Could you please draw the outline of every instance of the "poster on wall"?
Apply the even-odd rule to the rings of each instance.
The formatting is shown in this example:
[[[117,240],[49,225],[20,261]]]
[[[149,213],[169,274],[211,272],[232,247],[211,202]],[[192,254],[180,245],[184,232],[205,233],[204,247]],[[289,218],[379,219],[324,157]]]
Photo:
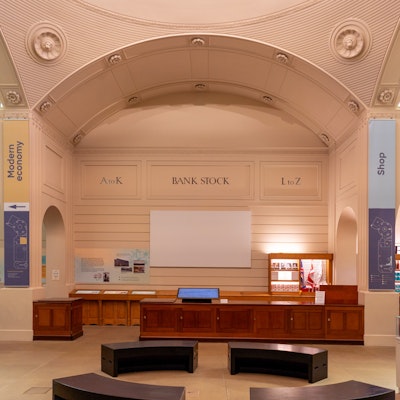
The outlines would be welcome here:
[[[109,249],[84,248],[75,250],[75,283],[122,284],[143,284],[149,282],[149,251],[144,249]]]

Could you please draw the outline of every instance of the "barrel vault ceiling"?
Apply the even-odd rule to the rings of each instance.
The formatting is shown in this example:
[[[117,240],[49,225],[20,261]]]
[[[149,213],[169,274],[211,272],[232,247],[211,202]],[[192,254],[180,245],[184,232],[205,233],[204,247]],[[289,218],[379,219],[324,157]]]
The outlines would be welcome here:
[[[53,0],[50,4],[41,0],[14,0],[3,4],[0,16],[0,116],[7,119],[36,113],[69,143],[76,146],[100,126],[117,115],[137,114],[142,110],[196,101],[202,96],[201,104],[213,102],[272,115],[282,115],[315,134],[320,144],[327,147],[345,140],[367,113],[391,116],[398,114],[400,76],[400,42],[399,29],[400,1],[385,0],[384,4],[375,0],[349,2],[344,0],[283,0],[269,1],[255,0],[250,8],[238,0],[207,0],[202,2],[171,0],[167,4],[158,0]]]

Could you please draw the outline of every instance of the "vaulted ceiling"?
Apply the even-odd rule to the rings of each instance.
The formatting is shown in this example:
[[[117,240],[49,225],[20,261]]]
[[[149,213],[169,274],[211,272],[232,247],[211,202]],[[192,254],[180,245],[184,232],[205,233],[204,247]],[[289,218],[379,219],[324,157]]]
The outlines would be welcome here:
[[[214,117],[216,109],[233,114],[244,113],[261,122],[263,113],[273,119],[278,117],[314,134],[320,144],[328,147],[345,139],[358,125],[365,112],[397,114],[400,79],[400,40],[399,31],[400,1],[385,0],[385,7],[375,0],[352,2],[341,0],[303,0],[252,1],[250,7],[238,0],[209,0],[200,2],[172,0],[165,2],[157,0],[53,0],[50,5],[38,0],[14,0],[2,5],[0,16],[0,115],[9,116],[30,111],[39,115],[68,142],[77,146],[95,132],[104,136],[104,124],[121,119],[153,116],[151,110],[169,109],[184,104],[188,107],[212,105]],[[262,122],[263,130],[269,124]]]

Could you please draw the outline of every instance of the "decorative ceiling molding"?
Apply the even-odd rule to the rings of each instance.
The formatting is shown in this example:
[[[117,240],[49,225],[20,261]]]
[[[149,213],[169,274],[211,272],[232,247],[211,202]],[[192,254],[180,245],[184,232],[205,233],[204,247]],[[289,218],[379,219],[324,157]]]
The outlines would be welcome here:
[[[59,26],[47,21],[42,21],[30,27],[26,36],[26,49],[33,60],[42,64],[55,64],[60,62],[65,56],[67,49],[67,40],[63,31]]]
[[[20,88],[21,87],[12,86],[14,87],[1,87],[0,90],[1,94],[0,99],[0,101],[2,96],[4,102],[4,106],[8,108],[17,108],[26,107],[26,103],[22,92]]]
[[[359,20],[354,19],[350,19],[339,24],[335,27],[331,35],[330,48],[333,55],[337,60],[347,62],[354,62],[362,60],[367,56],[372,44],[371,35],[369,29],[365,23]]]
[[[375,103],[376,106],[391,106],[395,105],[395,101],[397,97],[398,91],[398,87],[381,87],[378,91],[377,97]]]

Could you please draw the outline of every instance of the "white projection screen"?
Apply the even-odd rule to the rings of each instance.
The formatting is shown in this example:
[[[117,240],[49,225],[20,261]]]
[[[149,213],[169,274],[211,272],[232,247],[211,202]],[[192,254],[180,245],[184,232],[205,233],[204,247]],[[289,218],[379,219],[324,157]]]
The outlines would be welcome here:
[[[159,267],[234,267],[247,268],[251,267],[251,211],[176,211],[156,210],[150,212],[150,266]]]

